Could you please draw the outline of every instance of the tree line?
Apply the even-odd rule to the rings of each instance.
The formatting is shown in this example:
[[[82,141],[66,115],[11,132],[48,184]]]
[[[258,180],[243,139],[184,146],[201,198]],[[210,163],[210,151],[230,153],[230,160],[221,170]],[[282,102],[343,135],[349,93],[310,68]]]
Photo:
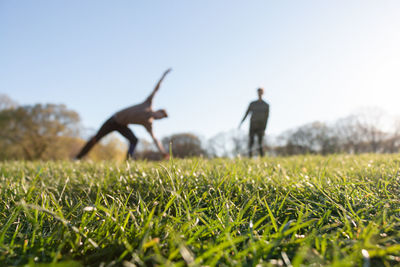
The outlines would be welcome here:
[[[270,155],[277,156],[285,156],[307,154],[319,154],[323,155],[334,154],[388,153],[398,153],[400,149],[400,118],[387,115],[382,109],[369,107],[360,109],[355,113],[331,122],[325,122],[317,121],[305,124],[295,128],[287,130],[275,137],[267,137],[266,148]],[[248,138],[244,133],[227,132],[210,139],[212,151],[220,151],[213,154],[219,156],[225,156],[246,155]]]
[[[77,153],[84,143],[82,136],[83,127],[78,113],[61,104],[40,104],[20,106],[6,95],[0,95],[0,160],[60,160],[71,159]],[[349,153],[353,154],[366,153],[398,153],[400,148],[400,120],[391,118],[379,109],[369,108],[330,123],[317,121],[286,131],[275,137],[268,137],[265,145],[269,155],[278,156],[283,156],[303,154],[320,154]],[[216,135],[206,140],[192,133],[178,133],[162,138],[162,145],[176,157],[191,157],[195,156],[210,157],[232,157],[240,155],[247,155],[248,136],[244,132],[233,130]],[[121,160],[125,158],[126,144],[115,136],[111,136],[99,144],[89,153],[88,157],[93,160]],[[159,160],[161,156],[155,151],[153,144],[141,139],[135,157],[139,159]]]

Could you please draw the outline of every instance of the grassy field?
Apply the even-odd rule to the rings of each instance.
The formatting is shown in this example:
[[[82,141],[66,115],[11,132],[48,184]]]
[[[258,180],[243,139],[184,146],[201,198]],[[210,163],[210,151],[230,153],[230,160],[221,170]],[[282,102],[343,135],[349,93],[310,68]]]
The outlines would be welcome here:
[[[0,265],[61,266],[151,266],[155,265],[196,266],[238,266],[387,266],[400,265],[400,155],[365,155],[361,156],[303,157],[255,159],[175,160],[157,163],[143,162],[114,163],[66,162],[0,162]]]

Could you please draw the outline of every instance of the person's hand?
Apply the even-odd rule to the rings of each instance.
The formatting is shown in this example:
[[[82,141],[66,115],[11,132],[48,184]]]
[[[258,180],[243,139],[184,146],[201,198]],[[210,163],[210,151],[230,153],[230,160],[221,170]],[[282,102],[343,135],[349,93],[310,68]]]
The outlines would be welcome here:
[[[165,77],[172,69],[170,68],[168,69],[164,72],[157,85],[156,84],[156,89],[154,90],[158,90],[158,89]]]
[[[163,75],[163,78],[170,72],[172,71],[172,68],[170,68],[166,70]]]

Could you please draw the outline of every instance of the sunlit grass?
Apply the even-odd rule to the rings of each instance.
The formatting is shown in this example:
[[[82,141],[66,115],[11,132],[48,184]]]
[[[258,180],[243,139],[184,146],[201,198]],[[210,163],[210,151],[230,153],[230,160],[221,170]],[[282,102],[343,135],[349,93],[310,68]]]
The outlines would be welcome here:
[[[363,156],[302,157],[254,159],[174,160],[159,163],[139,162],[117,163],[61,162],[0,162],[0,264],[11,265],[58,263],[54,266],[121,265],[127,266],[160,265],[192,266],[213,265],[284,266],[288,265],[343,266],[391,266],[400,263],[400,174],[400,157],[396,155],[367,155]]]

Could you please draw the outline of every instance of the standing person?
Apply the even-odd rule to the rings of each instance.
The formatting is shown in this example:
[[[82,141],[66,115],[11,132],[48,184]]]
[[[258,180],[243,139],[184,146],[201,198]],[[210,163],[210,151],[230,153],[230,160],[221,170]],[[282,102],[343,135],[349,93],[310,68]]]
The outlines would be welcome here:
[[[268,120],[269,114],[269,104],[265,102],[262,98],[264,91],[262,87],[257,89],[258,96],[258,100],[251,102],[239,126],[244,122],[249,113],[251,113],[250,125],[249,136],[249,142],[248,146],[249,152],[249,157],[252,157],[252,149],[254,142],[254,137],[257,136],[258,140],[259,148],[259,152],[260,156],[264,156],[264,153],[262,144],[264,135]]]
[[[96,134],[85,145],[75,158],[79,159],[86,155],[95,144],[104,136],[114,131],[118,131],[122,135],[129,140],[129,148],[127,154],[127,159],[133,156],[134,151],[138,141],[137,137],[133,133],[128,127],[128,124],[136,124],[144,126],[145,128],[151,136],[158,149],[165,158],[168,158],[168,154],[164,149],[153,133],[152,125],[154,120],[162,119],[167,117],[167,112],[163,109],[153,111],[152,107],[152,103],[154,96],[160,87],[161,84],[166,75],[172,70],[168,69],[164,73],[152,92],[145,101],[139,104],[129,107],[117,112],[108,119],[101,127]]]

